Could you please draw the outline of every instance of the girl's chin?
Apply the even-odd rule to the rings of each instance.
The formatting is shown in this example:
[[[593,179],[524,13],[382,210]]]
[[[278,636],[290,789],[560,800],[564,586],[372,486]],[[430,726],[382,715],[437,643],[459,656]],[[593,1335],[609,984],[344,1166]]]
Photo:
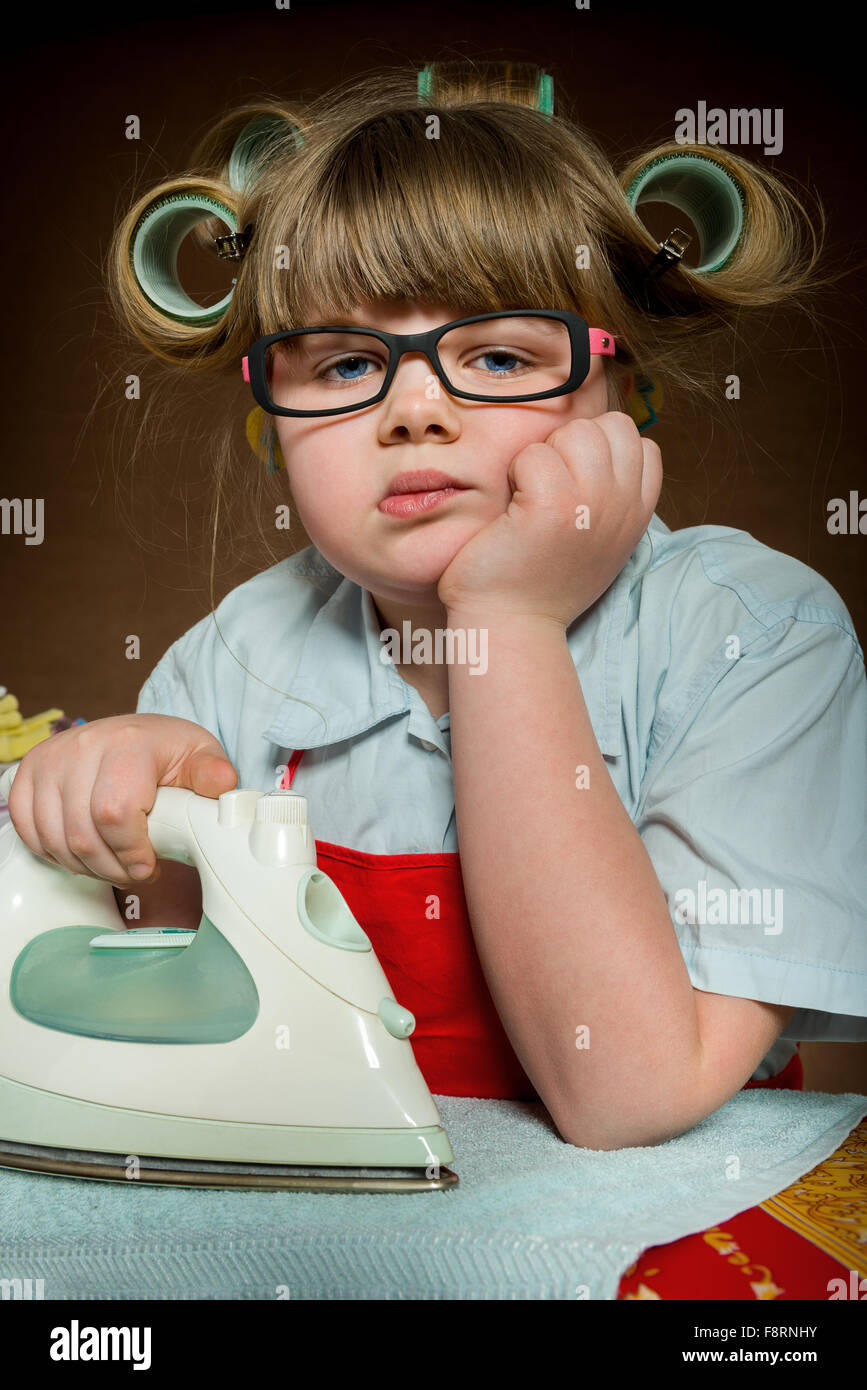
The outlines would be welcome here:
[[[408,525],[385,529],[391,534],[370,536],[350,527],[336,535],[332,529],[318,540],[307,530],[311,542],[335,568],[364,586],[377,591],[377,578],[383,591],[399,587],[418,596],[426,590],[435,597],[439,580],[454,558],[487,523],[478,519],[451,523],[444,519],[434,524]],[[355,543],[346,544],[351,535]]]

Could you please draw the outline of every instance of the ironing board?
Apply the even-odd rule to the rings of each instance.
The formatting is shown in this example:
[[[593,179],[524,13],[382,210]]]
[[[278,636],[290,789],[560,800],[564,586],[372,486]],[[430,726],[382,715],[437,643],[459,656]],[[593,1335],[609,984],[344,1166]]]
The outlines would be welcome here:
[[[717,1226],[668,1244],[649,1247],[621,1278],[617,1300],[828,1300],[828,1280],[841,1279],[849,1286],[852,1269],[867,1279],[867,1215],[864,1198],[864,1182],[867,1171],[867,1117],[829,1158],[775,1197]]]

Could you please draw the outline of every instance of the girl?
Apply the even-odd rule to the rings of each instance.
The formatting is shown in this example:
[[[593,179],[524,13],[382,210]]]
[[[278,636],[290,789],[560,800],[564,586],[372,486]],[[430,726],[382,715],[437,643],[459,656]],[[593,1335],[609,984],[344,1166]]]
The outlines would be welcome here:
[[[675,380],[714,409],[721,383],[698,356],[750,308],[780,301],[817,282],[799,202],[770,174],[731,152],[665,145],[616,174],[582,128],[553,115],[550,78],[528,67],[462,64],[376,74],[300,111],[271,104],[230,115],[196,153],[190,172],[142,197],[116,231],[109,284],[116,310],[154,354],[195,371],[238,366],[258,405],[248,425],[278,529],[285,527],[288,490],[309,542],[237,588],[165,653],[142,688],[137,712],[66,731],[27,754],[12,789],[9,814],[32,850],[125,888],[147,876],[141,919],[197,924],[201,907],[194,871],[166,861],[157,882],[144,819],[159,785],[182,785],[214,797],[234,786],[300,789],[309,799],[319,858],[371,939],[398,999],[415,1014],[414,1053],[433,1093],[543,1100],[565,1141],[597,1150],[660,1143],[698,1123],[745,1085],[801,1086],[798,1039],[867,1040],[866,686],[862,652],[843,600],[818,573],[735,529],[709,525],[673,532],[654,513],[663,480],[660,447],[641,436],[661,398],[649,378]],[[234,261],[235,288],[214,308],[198,307],[177,284],[176,257],[181,238],[205,219],[218,253]],[[634,212],[643,192],[661,194],[694,218],[702,263],[686,269],[680,228],[659,248]],[[249,492],[249,472],[231,488],[227,444],[217,462],[216,508]]]

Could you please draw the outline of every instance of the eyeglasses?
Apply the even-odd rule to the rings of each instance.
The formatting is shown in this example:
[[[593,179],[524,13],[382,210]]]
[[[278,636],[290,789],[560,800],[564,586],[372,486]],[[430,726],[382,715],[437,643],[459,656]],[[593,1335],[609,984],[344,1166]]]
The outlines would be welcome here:
[[[604,330],[589,328],[585,320],[573,312],[557,310],[512,310],[460,319],[417,334],[393,334],[367,327],[323,325],[278,333],[259,338],[242,360],[243,379],[249,382],[256,401],[267,414],[304,417],[341,415],[376,403],[385,398],[404,353],[424,353],[447,392],[462,399],[494,403],[521,402],[555,397],[575,390],[586,380],[592,355],[615,356],[615,339]]]

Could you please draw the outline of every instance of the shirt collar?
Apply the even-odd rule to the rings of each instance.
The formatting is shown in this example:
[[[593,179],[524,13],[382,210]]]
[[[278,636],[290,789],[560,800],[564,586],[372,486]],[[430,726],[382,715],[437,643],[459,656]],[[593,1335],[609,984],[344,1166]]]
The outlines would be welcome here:
[[[409,732],[420,733],[419,703],[391,663],[382,660],[384,649],[371,593],[346,577],[342,577],[314,548],[316,574],[330,573],[337,583],[333,593],[318,611],[307,632],[295,674],[264,737],[283,748],[304,749],[328,746],[361,734],[386,720],[410,712]],[[630,591],[649,560],[650,548],[646,533],[610,588],[566,630],[596,740],[603,755],[619,756],[623,750],[622,721],[622,661]],[[655,516],[650,523],[667,529]]]

